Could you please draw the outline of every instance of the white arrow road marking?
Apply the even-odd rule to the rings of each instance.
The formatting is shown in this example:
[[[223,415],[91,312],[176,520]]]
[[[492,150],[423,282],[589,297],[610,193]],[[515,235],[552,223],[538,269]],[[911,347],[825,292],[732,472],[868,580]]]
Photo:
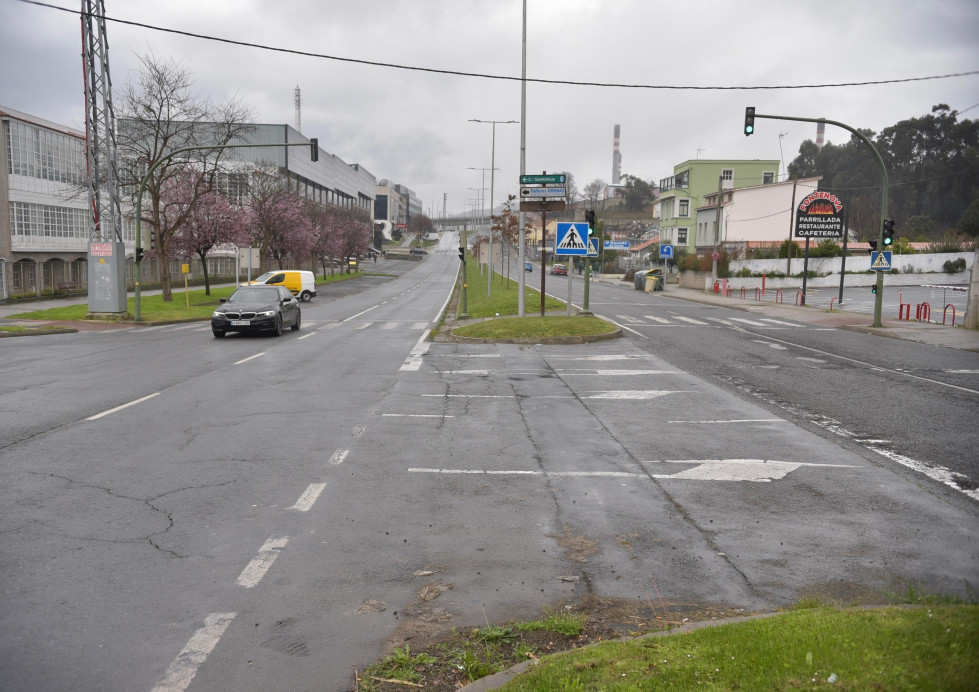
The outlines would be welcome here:
[[[169,667],[163,679],[153,688],[151,692],[181,692],[187,688],[195,676],[198,669],[218,642],[224,632],[237,614],[233,613],[212,613],[206,616],[204,628],[197,630]]]
[[[272,536],[263,544],[255,558],[250,561],[236,580],[237,584],[245,588],[252,588],[258,584],[271,567],[281,550],[287,545],[289,538]]]
[[[725,459],[723,460],[683,460],[645,461],[644,464],[668,463],[693,464],[693,468],[676,473],[651,474],[610,471],[551,471],[513,470],[457,469],[422,468],[409,468],[407,472],[452,475],[545,476],[552,478],[568,477],[573,478],[589,477],[598,478],[676,479],[681,480],[716,481],[769,482],[783,478],[789,473],[801,467],[860,468],[859,466],[836,464],[822,464],[753,459]]]
[[[601,391],[582,396],[583,399],[633,400],[648,400],[675,393],[687,393],[680,390],[674,391],[638,390],[622,390],[620,391]]]
[[[583,375],[618,376],[647,375],[683,374],[679,371],[653,370],[633,370],[611,369],[604,369],[580,371],[574,371],[563,369],[559,369],[555,371],[562,376]]]

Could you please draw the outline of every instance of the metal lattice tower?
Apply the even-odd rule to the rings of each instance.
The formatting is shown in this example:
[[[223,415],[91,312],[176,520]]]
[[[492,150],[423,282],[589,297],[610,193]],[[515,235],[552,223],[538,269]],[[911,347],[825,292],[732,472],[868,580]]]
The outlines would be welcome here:
[[[298,83],[294,91],[295,117],[295,127],[298,132],[301,132],[301,92]]]
[[[115,118],[112,103],[104,4],[103,0],[81,0],[81,14],[86,110],[86,138],[88,169],[88,181],[91,211],[89,242],[108,241],[122,242],[122,222],[116,141]]]

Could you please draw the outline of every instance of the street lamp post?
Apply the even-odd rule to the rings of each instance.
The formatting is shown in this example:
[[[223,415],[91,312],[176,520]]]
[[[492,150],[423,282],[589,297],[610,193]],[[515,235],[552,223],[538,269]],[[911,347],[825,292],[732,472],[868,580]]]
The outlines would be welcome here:
[[[492,120],[488,121],[476,119],[470,119],[470,122],[484,123],[488,123],[492,125],[491,164],[490,209],[490,216],[491,220],[495,201],[494,197],[495,167],[495,128],[496,124],[517,124],[518,121],[511,120],[507,121],[498,121]],[[487,293],[488,298],[490,295],[490,290],[493,264],[492,219],[490,225],[489,248],[489,266],[490,270],[489,274],[490,278],[488,282]]]

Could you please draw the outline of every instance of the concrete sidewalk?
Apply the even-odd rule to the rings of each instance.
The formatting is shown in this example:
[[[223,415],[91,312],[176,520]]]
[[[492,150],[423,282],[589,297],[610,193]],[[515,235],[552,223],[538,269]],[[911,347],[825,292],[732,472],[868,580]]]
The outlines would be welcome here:
[[[873,319],[872,315],[841,310],[830,311],[826,309],[765,301],[755,301],[752,296],[743,299],[739,297],[726,297],[721,294],[694,289],[681,288],[674,284],[667,284],[664,291],[645,294],[652,302],[664,299],[676,299],[720,306],[777,319],[788,319],[820,326],[844,329],[950,348],[979,352],[979,331],[933,323],[882,318],[883,327],[876,328],[871,326]],[[619,286],[624,290],[635,291],[632,282],[627,282],[616,276],[604,276],[596,281],[606,284]]]

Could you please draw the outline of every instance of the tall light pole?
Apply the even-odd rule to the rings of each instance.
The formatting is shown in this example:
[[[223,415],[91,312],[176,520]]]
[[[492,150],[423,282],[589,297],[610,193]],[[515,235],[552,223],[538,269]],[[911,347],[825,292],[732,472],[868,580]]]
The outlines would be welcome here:
[[[492,125],[491,164],[490,211],[490,216],[491,220],[495,201],[494,197],[495,167],[495,128],[496,124],[518,124],[516,120],[503,121],[470,119],[470,122],[483,123],[488,123]],[[489,273],[490,279],[488,283],[487,296],[490,297],[490,289],[493,263],[492,220],[490,226],[489,249]]]
[[[490,297],[490,289],[492,277],[492,223],[489,224],[489,255],[487,265],[489,270],[488,275],[487,297]],[[482,168],[468,167],[469,170],[478,170],[482,172],[482,184],[480,196],[483,200],[485,196],[485,171],[489,170],[493,171],[493,168]],[[480,210],[481,224],[485,221],[483,206],[481,202]],[[490,214],[492,211],[492,199],[491,202],[491,207]]]

